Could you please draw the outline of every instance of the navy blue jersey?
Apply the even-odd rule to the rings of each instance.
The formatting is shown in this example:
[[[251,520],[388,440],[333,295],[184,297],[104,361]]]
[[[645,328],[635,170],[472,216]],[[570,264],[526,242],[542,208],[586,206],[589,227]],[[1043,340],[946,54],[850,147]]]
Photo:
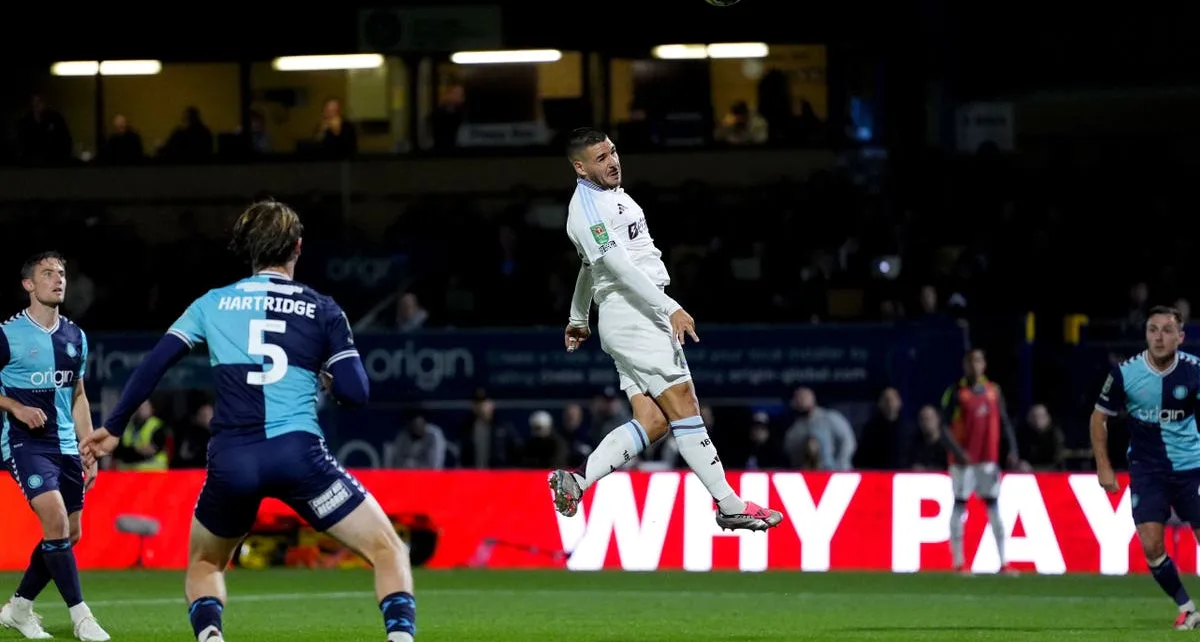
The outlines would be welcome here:
[[[210,427],[214,441],[236,434],[247,437],[271,438],[298,431],[321,435],[316,412],[319,388],[318,373],[336,361],[358,356],[347,317],[337,304],[331,299],[276,272],[263,272],[224,287],[212,290],[196,300],[167,332],[193,347],[207,342],[215,378],[216,402]]]
[[[1148,354],[1143,352],[1113,367],[1104,384],[1095,409],[1112,416],[1126,410],[1130,442],[1128,451],[1131,470],[1150,472],[1188,471],[1200,469],[1200,441],[1195,414],[1200,393],[1200,358],[1179,351],[1173,364],[1164,371],[1157,370],[1150,364]]]
[[[78,454],[78,444],[72,412],[76,383],[85,376],[88,351],[86,335],[78,326],[60,315],[54,327],[44,328],[23,312],[0,324],[0,394],[26,406],[40,409],[47,416],[44,428],[34,430],[4,412],[0,433],[0,457],[6,460],[11,457],[11,449],[16,443],[33,442],[30,446],[56,446],[61,454]]]

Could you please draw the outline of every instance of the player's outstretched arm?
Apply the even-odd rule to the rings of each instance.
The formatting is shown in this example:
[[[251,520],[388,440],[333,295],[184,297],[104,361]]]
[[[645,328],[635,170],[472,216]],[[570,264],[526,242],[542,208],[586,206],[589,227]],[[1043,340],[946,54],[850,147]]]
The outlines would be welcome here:
[[[86,460],[93,461],[113,452],[131,417],[138,407],[150,396],[165,373],[190,351],[190,346],[174,332],[163,336],[155,347],[144,359],[131,375],[114,410],[98,429],[91,434],[84,446]]]

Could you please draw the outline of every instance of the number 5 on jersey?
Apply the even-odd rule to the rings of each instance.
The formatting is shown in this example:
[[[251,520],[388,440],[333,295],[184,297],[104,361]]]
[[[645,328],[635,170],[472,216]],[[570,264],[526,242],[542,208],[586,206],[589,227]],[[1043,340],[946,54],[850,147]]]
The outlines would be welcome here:
[[[283,379],[288,369],[288,356],[282,347],[265,341],[265,332],[282,334],[286,332],[287,324],[282,320],[251,320],[249,324],[249,340],[247,350],[248,354],[254,356],[261,356],[271,361],[271,369],[261,372],[249,372],[246,376],[247,384],[263,386],[273,384]]]

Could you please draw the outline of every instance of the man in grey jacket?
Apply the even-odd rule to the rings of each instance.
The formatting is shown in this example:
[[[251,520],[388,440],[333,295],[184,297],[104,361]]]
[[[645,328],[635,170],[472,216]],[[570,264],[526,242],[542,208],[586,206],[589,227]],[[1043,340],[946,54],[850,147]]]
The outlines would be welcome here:
[[[802,387],[795,391],[791,405],[796,414],[796,418],[785,435],[784,448],[793,466],[799,468],[803,467],[807,445],[810,438],[815,439],[820,447],[820,469],[833,471],[850,470],[857,443],[854,431],[846,417],[838,411],[818,406],[814,393],[810,388]]]

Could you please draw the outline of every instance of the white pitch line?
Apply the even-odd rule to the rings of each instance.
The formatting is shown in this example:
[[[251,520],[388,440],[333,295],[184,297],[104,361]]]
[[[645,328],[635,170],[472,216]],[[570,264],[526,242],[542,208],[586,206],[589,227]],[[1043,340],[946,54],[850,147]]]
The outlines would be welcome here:
[[[521,596],[554,597],[568,595],[584,597],[616,597],[676,599],[683,597],[701,597],[727,599],[759,599],[767,597],[782,597],[803,600],[841,599],[874,600],[933,600],[955,602],[968,602],[985,601],[1083,603],[1090,602],[1162,602],[1160,597],[1144,597],[1036,595],[936,593],[828,592],[740,592],[627,590],[621,589],[607,590],[536,589],[512,591]],[[373,593],[365,591],[336,592],[233,594],[230,599],[231,603],[288,601],[303,599],[367,599],[375,597]],[[170,598],[149,598],[113,599],[90,602],[92,606],[100,607],[173,605],[186,606],[184,597]],[[494,596],[507,592],[502,590],[463,588],[417,589],[417,596]]]

